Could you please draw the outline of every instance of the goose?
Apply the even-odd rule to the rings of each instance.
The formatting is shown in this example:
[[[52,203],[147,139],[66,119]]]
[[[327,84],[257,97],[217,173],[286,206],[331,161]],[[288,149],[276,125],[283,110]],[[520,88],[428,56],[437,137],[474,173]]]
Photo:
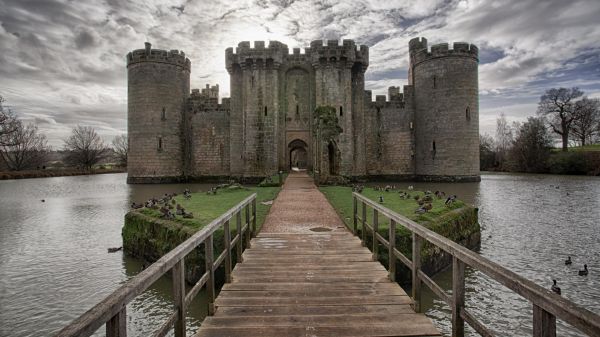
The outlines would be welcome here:
[[[561,288],[557,286],[557,282],[554,278],[553,281],[553,285],[551,286],[551,290],[555,293],[559,295],[561,295]]]
[[[384,203],[384,201],[383,196],[379,196],[379,203]]]
[[[108,248],[108,253],[113,253],[121,250],[122,249],[122,245],[121,247],[112,248]]]
[[[579,270],[579,276],[587,276],[588,274],[588,269],[587,264],[584,264],[584,268],[583,270]]]
[[[571,257],[569,255],[568,257],[565,261],[565,263],[564,261],[565,265],[571,265],[572,263]]]

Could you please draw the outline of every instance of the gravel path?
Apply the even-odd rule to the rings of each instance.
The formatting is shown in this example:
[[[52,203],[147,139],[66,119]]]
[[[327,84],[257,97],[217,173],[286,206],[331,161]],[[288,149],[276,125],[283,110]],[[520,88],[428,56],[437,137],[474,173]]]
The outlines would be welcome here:
[[[272,206],[261,229],[261,233],[317,233],[309,229],[319,227],[328,228],[335,231],[346,231],[346,227],[326,198],[317,188],[312,179],[306,172],[290,172],[278,196],[274,201]]]

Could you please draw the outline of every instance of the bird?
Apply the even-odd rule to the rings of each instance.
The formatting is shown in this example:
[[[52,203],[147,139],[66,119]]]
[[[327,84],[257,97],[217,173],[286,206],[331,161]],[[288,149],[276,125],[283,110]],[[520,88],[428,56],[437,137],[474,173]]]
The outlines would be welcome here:
[[[113,253],[121,250],[122,249],[122,245],[121,247],[109,248],[108,249],[108,253]]]
[[[384,203],[384,201],[383,196],[379,196],[379,203]]]
[[[587,264],[584,264],[584,268],[583,270],[579,270],[579,276],[587,276],[588,274],[588,269]]]
[[[565,265],[571,265],[572,263],[571,257],[569,255],[568,258],[564,261]]]
[[[45,199],[41,199],[41,202],[45,202]]]
[[[551,286],[551,290],[555,293],[559,295],[561,295],[561,288],[557,286],[557,282],[554,278],[553,281],[553,285]]]

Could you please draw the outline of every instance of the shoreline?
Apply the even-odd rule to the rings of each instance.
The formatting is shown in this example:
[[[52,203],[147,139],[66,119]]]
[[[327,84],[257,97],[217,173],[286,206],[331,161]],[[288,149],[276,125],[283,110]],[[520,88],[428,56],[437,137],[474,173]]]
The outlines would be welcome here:
[[[71,169],[59,170],[38,170],[16,171],[8,171],[0,172],[0,180],[9,180],[26,179],[41,178],[58,177],[71,176],[94,175],[100,174],[123,173],[127,172],[126,168],[120,168],[118,169],[100,169],[88,171],[84,170]]]

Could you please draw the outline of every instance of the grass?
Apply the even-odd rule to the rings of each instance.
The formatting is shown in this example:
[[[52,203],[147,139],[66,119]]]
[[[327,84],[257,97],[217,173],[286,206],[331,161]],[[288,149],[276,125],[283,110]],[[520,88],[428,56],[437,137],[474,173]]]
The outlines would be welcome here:
[[[461,201],[457,201],[448,206],[444,205],[445,199],[439,199],[433,196],[432,208],[429,212],[422,214],[415,213],[415,210],[420,207],[413,197],[416,195],[424,196],[425,192],[415,191],[399,190],[386,192],[384,191],[378,191],[370,187],[365,187],[361,194],[372,200],[377,201],[381,195],[384,199],[383,206],[421,224],[425,224],[433,221],[455,209],[462,208],[465,204]],[[353,212],[352,191],[351,187],[333,186],[325,186],[319,188],[324,194],[348,227],[352,230],[353,222]],[[388,227],[389,222],[387,218],[380,217],[379,222],[379,229],[381,230]],[[372,224],[373,213],[373,209],[367,206],[367,222]],[[403,191],[411,194],[411,199],[401,199],[398,193]],[[359,202],[358,209],[359,216],[363,210]]]
[[[590,145],[582,146],[578,146],[568,147],[568,151],[571,152],[591,152],[600,151],[600,144],[592,144]],[[560,152],[563,150],[560,148],[556,148],[552,149],[552,152]]]
[[[187,219],[180,216],[176,216],[175,221],[195,230],[199,230],[224,213],[242,201],[253,193],[257,192],[257,230],[261,227],[271,206],[262,204],[263,201],[273,200],[280,191],[280,187],[245,187],[241,188],[231,188],[219,189],[216,195],[209,195],[204,192],[192,193],[192,197],[188,200],[184,199],[183,195],[179,195],[174,199],[188,212],[193,212],[194,219]],[[143,214],[158,218],[161,218],[161,213],[157,210],[144,208],[139,211]],[[236,224],[232,224],[232,231]]]

